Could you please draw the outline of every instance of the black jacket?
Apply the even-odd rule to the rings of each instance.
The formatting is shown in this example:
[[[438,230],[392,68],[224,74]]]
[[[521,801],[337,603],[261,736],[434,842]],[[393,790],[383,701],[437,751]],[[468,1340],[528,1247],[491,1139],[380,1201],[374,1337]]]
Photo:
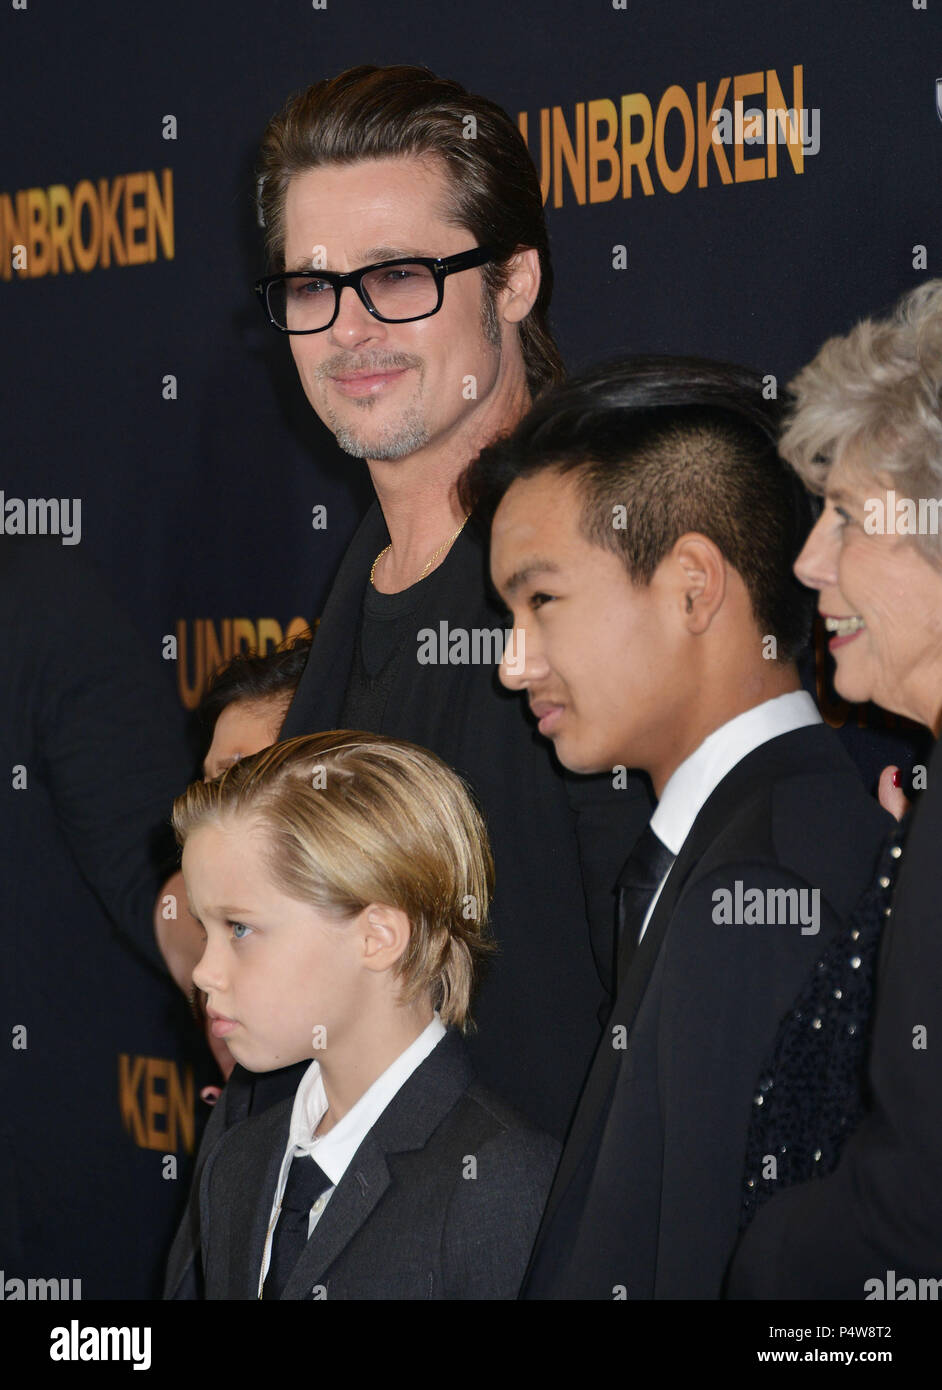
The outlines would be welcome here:
[[[623,975],[606,1037],[600,1045],[554,1183],[524,1296],[534,1298],[717,1298],[738,1231],[746,1139],[759,1071],[784,1013],[868,882],[891,820],[866,793],[858,774],[830,728],[816,725],[781,735],[755,749],[727,774],[703,806],[672,868],[643,939]],[[744,890],[820,889],[818,934],[803,934],[799,924],[728,924],[717,920],[718,889],[733,893],[738,880]]]
[[[827,1177],[791,1188],[770,1200],[757,1214],[738,1247],[730,1272],[728,1294],[736,1298],[818,1298],[855,1299],[893,1297],[892,1286],[902,1279],[942,1278],[942,959],[942,752],[936,743],[928,770],[926,788],[913,810],[911,827],[902,848],[895,891],[878,958],[875,1009],[868,1074],[871,1098],[867,1114],[845,1146],[836,1170]]]
[[[513,1299],[519,1289],[559,1153],[559,1144],[530,1126],[476,1082],[461,1035],[450,1031],[412,1074],[369,1131],[333,1193],[282,1294],[282,1300],[343,1299]],[[203,1172],[200,1199],[207,1299],[255,1299],[278,1174],[288,1139],[291,1099],[231,1129],[212,1153]]]

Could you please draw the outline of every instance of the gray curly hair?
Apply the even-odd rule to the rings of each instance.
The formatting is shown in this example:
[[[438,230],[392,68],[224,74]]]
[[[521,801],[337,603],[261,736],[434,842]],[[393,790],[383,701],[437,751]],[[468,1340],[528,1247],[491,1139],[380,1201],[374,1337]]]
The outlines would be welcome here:
[[[790,383],[793,401],[780,442],[780,451],[811,490],[822,494],[832,464],[842,460],[859,475],[913,499],[942,499],[942,279],[934,279],[906,294],[886,319],[865,318],[846,335],[829,339],[811,362]],[[912,538],[931,561],[942,562],[942,537],[938,534],[918,534]]]

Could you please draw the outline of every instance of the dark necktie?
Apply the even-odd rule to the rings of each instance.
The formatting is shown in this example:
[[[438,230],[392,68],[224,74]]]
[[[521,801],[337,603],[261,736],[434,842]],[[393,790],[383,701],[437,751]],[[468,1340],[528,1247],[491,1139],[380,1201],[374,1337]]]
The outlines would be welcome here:
[[[308,1227],[311,1208],[319,1196],[333,1185],[331,1181],[314,1160],[307,1155],[296,1155],[291,1164],[278,1218],[274,1231],[269,1267],[264,1283],[262,1296],[264,1300],[279,1299],[308,1240]]]
[[[663,844],[649,824],[642,833],[621,871],[617,881],[618,903],[618,933],[615,968],[616,984],[628,966],[637,946],[646,914],[654,894],[676,856]]]

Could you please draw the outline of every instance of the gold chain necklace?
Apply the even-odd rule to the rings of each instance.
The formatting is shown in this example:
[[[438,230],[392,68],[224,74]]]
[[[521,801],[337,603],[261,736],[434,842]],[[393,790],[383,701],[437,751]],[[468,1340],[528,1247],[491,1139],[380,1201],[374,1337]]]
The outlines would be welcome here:
[[[419,582],[423,579],[438,556],[457,539],[467,521],[467,515],[451,537],[446,540],[432,555],[415,582]],[[370,584],[374,584],[375,571],[378,564],[387,551],[391,549],[391,541],[376,557],[372,565],[370,573]]]

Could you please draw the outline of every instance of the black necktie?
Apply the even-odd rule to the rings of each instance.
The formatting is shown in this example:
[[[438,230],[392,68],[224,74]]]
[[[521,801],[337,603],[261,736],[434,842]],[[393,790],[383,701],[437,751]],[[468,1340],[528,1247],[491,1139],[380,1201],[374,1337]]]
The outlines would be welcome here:
[[[291,1164],[277,1222],[274,1231],[269,1268],[263,1284],[263,1300],[279,1299],[308,1240],[308,1227],[311,1208],[319,1196],[333,1185],[331,1181],[314,1160],[307,1155],[296,1155]]]
[[[617,879],[618,901],[618,935],[615,967],[616,983],[628,965],[637,946],[646,914],[654,894],[676,857],[663,843],[649,825],[643,831]]]

